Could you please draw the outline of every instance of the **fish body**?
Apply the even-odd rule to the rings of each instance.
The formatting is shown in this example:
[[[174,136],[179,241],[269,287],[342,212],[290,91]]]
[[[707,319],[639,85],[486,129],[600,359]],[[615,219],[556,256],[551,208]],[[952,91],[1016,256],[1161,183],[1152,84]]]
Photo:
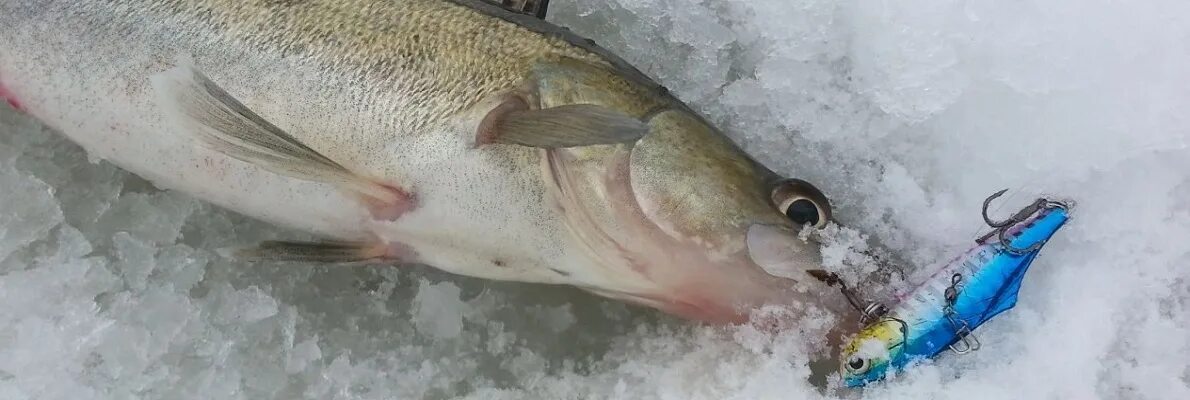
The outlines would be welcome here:
[[[255,218],[322,236],[327,241],[267,243],[243,255],[333,262],[423,263],[451,273],[488,279],[570,285],[601,295],[708,322],[741,322],[761,304],[788,304],[817,297],[791,290],[804,269],[819,267],[818,244],[796,238],[798,229],[823,227],[831,220],[828,199],[806,181],[784,177],[760,165],[703,118],[629,64],[580,37],[538,19],[475,0],[21,0],[0,3],[0,98],[79,143],[94,158],[107,160],[166,189],[178,190]]]
[[[1044,245],[1069,219],[1068,209],[1055,203],[1007,229],[1003,237],[1009,240],[1012,247],[1018,249],[1032,248],[1027,251],[1011,251],[998,242],[984,242],[952,261],[906,295],[898,296],[897,305],[861,330],[843,350],[840,371],[847,386],[855,387],[884,378],[917,362],[935,357],[948,348],[962,354],[980,347],[972,332],[994,317],[1015,306],[1023,278]]]

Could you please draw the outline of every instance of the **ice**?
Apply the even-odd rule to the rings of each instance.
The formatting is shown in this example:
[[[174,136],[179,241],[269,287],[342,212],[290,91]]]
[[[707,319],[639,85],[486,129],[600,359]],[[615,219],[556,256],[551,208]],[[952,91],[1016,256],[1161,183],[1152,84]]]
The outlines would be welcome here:
[[[254,286],[241,290],[236,290],[227,285],[221,285],[215,292],[216,298],[227,299],[214,312],[214,318],[221,322],[229,324],[252,323],[276,315],[278,311],[277,301],[258,287]]]
[[[814,182],[830,196],[842,224],[826,249],[830,264],[856,278],[873,270],[855,255],[872,241],[895,252],[911,275],[960,251],[980,232],[979,207],[984,197],[1001,188],[1013,189],[994,212],[1006,214],[1042,192],[1078,200],[1075,218],[1047,247],[1025,281],[1018,307],[978,331],[985,348],[968,356],[946,356],[861,392],[822,388],[819,360],[830,321],[813,317],[775,333],[751,328],[708,328],[564,288],[465,279],[420,267],[336,267],[282,263],[246,264],[222,258],[216,249],[293,234],[164,190],[102,162],[91,162],[84,152],[55,133],[0,106],[0,399],[386,399],[401,398],[528,399],[767,399],[771,398],[1090,399],[1190,399],[1190,173],[1190,92],[1185,85],[1190,57],[1190,3],[1170,1],[897,1],[758,0],[721,2],[673,0],[552,1],[550,19],[594,39],[654,76],[777,171]]]
[[[0,261],[4,260],[12,253],[47,235],[52,228],[63,220],[62,212],[53,197],[52,188],[45,183],[33,177],[22,175],[10,168],[0,171],[0,182],[4,182],[5,191],[0,192],[0,205],[7,211],[0,215]]]
[[[462,314],[465,304],[459,299],[460,289],[450,282],[436,283],[421,282],[419,285],[413,306],[413,322],[419,333],[440,338],[453,338],[458,336],[462,329]]]
[[[294,347],[288,355],[285,371],[289,374],[295,374],[302,371],[313,362],[320,360],[322,356],[321,350],[318,345],[316,339],[312,338],[302,342]]]
[[[159,192],[154,194],[128,193],[120,196],[103,215],[99,220],[97,229],[109,231],[126,231],[158,244],[173,243],[178,238],[183,224],[195,206],[194,199],[172,192]]]
[[[118,232],[113,238],[116,256],[120,261],[121,270],[117,272],[125,279],[128,286],[135,290],[146,290],[147,280],[154,267],[154,257],[155,249],[147,243],[136,240],[126,232]]]
[[[0,191],[0,207],[4,210],[0,215],[0,266],[14,252],[44,237],[63,220],[63,213],[54,197],[54,189],[50,185],[34,176],[16,170],[15,165],[28,144],[15,138],[0,137],[0,179],[4,189]],[[0,123],[13,129],[37,129],[31,121],[19,120],[9,113],[5,113],[0,119]]]

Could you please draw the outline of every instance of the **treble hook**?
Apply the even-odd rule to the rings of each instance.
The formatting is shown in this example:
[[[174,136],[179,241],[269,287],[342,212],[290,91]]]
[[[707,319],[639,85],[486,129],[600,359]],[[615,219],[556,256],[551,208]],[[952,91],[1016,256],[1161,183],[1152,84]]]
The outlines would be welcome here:
[[[984,200],[982,208],[982,217],[987,225],[996,228],[1006,227],[1015,221],[1010,220],[998,221],[992,220],[988,215],[988,209],[991,201],[1003,195],[1009,189],[1003,189],[996,192]]]
[[[991,201],[1003,195],[1009,189],[1003,189],[986,198],[983,205],[981,214],[985,222],[990,226],[997,229],[976,240],[980,243],[985,241],[993,235],[997,235],[1002,246],[1010,253],[1017,255],[1023,255],[1038,250],[1045,243],[1041,242],[1035,243],[1029,247],[1021,249],[1012,246],[1009,240],[1005,238],[1006,231],[1013,225],[1024,221],[1031,215],[1044,208],[1051,207],[1057,207],[1066,208],[1065,204],[1048,200],[1043,198],[1038,199],[1007,219],[1002,221],[994,221],[988,215],[988,209]]]

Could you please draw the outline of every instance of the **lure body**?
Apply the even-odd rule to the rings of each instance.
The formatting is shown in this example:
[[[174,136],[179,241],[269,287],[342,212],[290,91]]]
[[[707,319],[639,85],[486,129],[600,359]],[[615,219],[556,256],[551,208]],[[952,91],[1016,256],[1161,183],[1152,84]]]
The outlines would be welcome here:
[[[1056,203],[1046,203],[1050,206],[1043,208],[1012,226],[1004,227],[1003,236],[1012,248],[1027,251],[1014,251],[1004,246],[1002,242],[983,242],[952,261],[906,295],[898,296],[896,304],[890,311],[865,327],[843,351],[841,371],[847,386],[856,387],[883,378],[891,372],[902,370],[914,362],[934,357],[949,348],[960,354],[977,349],[980,343],[970,333],[994,317],[1015,306],[1022,280],[1041,248],[1069,219],[1068,208]]]

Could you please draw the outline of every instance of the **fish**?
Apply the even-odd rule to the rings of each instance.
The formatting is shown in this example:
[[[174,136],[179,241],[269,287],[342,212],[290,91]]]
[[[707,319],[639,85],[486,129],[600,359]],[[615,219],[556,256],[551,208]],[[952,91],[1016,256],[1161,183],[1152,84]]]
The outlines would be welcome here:
[[[1024,277],[1044,246],[1071,218],[1072,202],[1040,198],[1006,221],[993,221],[987,215],[987,203],[1003,194],[1003,189],[984,202],[984,220],[996,229],[977,240],[977,245],[947,263],[911,290],[895,297],[896,305],[890,309],[878,303],[869,305],[864,317],[869,322],[847,342],[841,353],[838,369],[844,384],[849,387],[859,387],[885,379],[914,365],[936,357],[948,349],[960,355],[981,349],[981,344],[973,333],[976,329],[1002,313],[1015,307]]]
[[[301,261],[341,265],[426,265],[451,274],[502,281],[571,286],[598,296],[705,323],[744,323],[763,306],[814,306],[837,311],[821,289],[807,288],[805,270],[823,268],[819,242],[798,233],[817,232],[834,223],[830,201],[804,171],[775,172],[751,156],[713,124],[643,72],[592,41],[544,20],[545,1],[513,1],[518,9],[477,0],[28,0],[0,2],[0,95],[12,107],[70,138],[94,159],[106,161],[150,181],[159,189],[178,191],[246,216],[311,235],[312,239],[268,241],[232,249],[228,256],[254,261]]]

